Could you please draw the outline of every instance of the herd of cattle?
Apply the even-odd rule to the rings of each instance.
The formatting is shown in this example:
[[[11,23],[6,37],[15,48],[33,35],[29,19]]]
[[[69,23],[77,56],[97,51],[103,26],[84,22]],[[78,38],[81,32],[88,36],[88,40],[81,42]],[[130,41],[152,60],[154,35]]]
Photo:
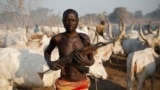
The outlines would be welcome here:
[[[142,30],[140,23],[139,25],[139,29],[134,29],[135,21],[131,26],[131,28],[127,29],[124,21],[120,18],[119,28],[115,29],[112,28],[112,24],[108,21],[106,27],[106,33],[104,37],[100,36],[96,31],[96,26],[89,26],[81,25],[77,28],[77,32],[83,33],[87,34],[90,38],[92,44],[95,44],[99,42],[108,42],[112,41],[112,43],[107,44],[107,45],[97,49],[94,54],[95,63],[89,67],[89,71],[88,75],[98,78],[107,79],[108,75],[103,65],[103,61],[109,61],[112,54],[126,55],[127,61],[127,89],[132,90],[133,81],[137,79],[137,90],[142,90],[145,79],[150,78],[152,79],[151,88],[154,88],[154,79],[157,69],[160,65],[160,58],[159,54],[160,48],[160,25],[157,25],[157,28],[153,31],[149,26],[147,30]],[[26,28],[17,28],[17,30],[0,30],[0,90],[12,90],[15,86],[30,87],[54,87],[54,83],[56,79],[60,76],[60,70],[54,71],[49,71],[43,74],[43,78],[39,73],[42,73],[49,69],[45,61],[44,57],[43,52],[45,48],[48,44],[52,36],[58,33],[66,31],[63,27],[55,27],[41,26],[41,32],[33,33],[33,29]],[[57,47],[52,53],[52,60],[55,60],[59,58],[58,53]]]

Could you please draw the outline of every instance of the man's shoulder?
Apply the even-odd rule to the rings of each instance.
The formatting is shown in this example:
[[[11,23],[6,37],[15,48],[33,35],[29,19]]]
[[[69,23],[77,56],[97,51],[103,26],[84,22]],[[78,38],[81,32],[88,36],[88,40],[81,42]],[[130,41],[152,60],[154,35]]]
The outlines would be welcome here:
[[[57,34],[53,36],[52,35],[52,40],[56,40],[57,41],[58,40],[59,41],[63,35],[64,34],[60,33],[58,34]]]
[[[90,44],[90,39],[88,35],[83,33],[79,33],[80,37],[85,44],[86,45]]]
[[[56,34],[52,37],[59,37],[63,36],[63,33],[59,33],[57,34]]]
[[[86,39],[89,39],[89,36],[87,34],[83,33],[78,33],[80,36]]]
[[[95,26],[97,27],[95,28],[102,26],[99,24]]]

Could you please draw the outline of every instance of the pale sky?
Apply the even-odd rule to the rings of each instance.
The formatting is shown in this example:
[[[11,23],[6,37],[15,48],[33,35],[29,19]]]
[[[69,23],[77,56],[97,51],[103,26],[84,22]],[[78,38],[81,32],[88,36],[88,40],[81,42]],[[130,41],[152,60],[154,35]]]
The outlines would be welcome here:
[[[62,14],[64,10],[69,9],[67,8],[72,8],[76,10],[78,11],[76,12],[78,12],[80,16],[85,14],[88,13],[100,13],[104,11],[108,12],[107,13],[107,15],[113,12],[115,8],[120,7],[124,7],[129,11],[133,13],[138,10],[144,11],[143,12],[144,16],[147,13],[151,12],[156,9],[158,8],[158,4],[160,4],[160,0],[44,0],[42,4],[43,7],[46,7],[50,9],[54,9],[55,14],[56,13],[60,13]]]

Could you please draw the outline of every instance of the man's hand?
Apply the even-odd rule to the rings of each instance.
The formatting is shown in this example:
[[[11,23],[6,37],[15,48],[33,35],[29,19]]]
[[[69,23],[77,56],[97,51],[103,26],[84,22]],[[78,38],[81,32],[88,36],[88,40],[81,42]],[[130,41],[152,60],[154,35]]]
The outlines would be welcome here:
[[[48,64],[48,65],[50,69],[54,70],[58,70],[64,68],[64,66],[63,66],[58,63],[58,61],[51,61],[46,63]]]
[[[86,62],[86,58],[78,52],[77,51],[74,55],[73,59],[78,63],[76,64],[84,65]]]

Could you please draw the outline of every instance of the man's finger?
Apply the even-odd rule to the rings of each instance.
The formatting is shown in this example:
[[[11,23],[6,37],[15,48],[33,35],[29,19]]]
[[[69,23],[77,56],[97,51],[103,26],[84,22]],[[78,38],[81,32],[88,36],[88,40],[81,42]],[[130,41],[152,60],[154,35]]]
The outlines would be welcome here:
[[[79,60],[83,60],[84,58],[81,54],[77,53],[76,56]]]
[[[81,60],[79,57],[74,57],[74,60],[78,62],[79,63],[81,63],[80,59]]]

